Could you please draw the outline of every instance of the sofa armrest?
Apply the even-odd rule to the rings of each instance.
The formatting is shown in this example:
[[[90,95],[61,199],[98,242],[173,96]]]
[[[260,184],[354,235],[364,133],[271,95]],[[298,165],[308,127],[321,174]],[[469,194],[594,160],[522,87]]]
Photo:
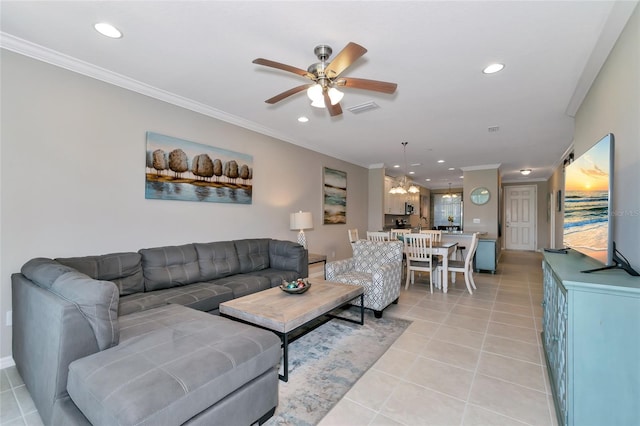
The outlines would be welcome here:
[[[275,240],[271,240],[269,243],[269,255],[270,267],[274,269],[296,271],[299,277],[308,277],[308,253],[306,249],[300,245],[291,241]]]
[[[332,281],[335,277],[353,269],[354,261],[353,257],[341,260],[326,263],[325,270],[326,280]]]

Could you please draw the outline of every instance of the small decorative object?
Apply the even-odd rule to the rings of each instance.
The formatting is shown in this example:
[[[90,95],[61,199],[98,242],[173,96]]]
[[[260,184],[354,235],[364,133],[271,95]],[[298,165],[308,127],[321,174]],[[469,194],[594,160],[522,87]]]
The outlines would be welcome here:
[[[453,216],[448,216],[448,218],[447,219],[450,224],[451,227],[453,224],[454,220]]]
[[[299,294],[303,293],[308,290],[311,286],[307,279],[298,278],[297,280],[288,282],[283,280],[283,282],[280,289],[287,293],[294,294]]]

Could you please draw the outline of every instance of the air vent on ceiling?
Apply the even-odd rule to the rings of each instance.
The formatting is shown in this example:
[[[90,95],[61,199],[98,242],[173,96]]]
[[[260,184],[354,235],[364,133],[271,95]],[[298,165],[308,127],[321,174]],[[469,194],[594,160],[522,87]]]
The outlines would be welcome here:
[[[488,132],[498,132],[499,130],[499,126],[492,126],[488,127]]]
[[[357,105],[349,107],[346,109],[353,113],[356,114],[360,113],[379,108],[379,105],[372,101],[371,101]]]

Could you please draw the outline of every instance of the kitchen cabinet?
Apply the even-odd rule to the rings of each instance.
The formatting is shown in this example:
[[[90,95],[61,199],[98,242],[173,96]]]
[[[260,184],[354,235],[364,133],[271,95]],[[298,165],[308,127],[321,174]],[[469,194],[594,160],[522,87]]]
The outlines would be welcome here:
[[[640,425],[640,362],[640,278],[631,276],[621,270],[609,270],[592,273],[579,272],[603,266],[596,261],[570,249],[567,254],[545,252],[542,266],[543,272],[543,295],[542,342],[559,425]]]
[[[397,194],[390,194],[389,191],[395,184],[395,180],[391,177],[385,176],[384,185],[384,214],[405,215],[405,204],[406,199],[405,195]]]
[[[498,252],[497,254],[498,247],[496,243],[496,239],[481,238],[479,239],[474,260],[474,269],[478,271],[482,270],[491,272],[492,274],[496,274]]]

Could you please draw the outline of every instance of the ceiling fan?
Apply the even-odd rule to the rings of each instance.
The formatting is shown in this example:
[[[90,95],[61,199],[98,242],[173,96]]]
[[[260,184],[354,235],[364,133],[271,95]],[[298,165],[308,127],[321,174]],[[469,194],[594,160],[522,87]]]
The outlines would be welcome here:
[[[312,106],[327,108],[331,116],[336,116],[342,114],[342,109],[339,103],[343,95],[336,87],[344,87],[375,91],[390,94],[395,92],[398,84],[381,81],[346,77],[341,77],[342,73],[354,62],[366,53],[367,49],[351,41],[329,63],[328,60],[332,53],[332,48],[327,45],[319,45],[315,47],[314,52],[320,62],[310,65],[306,71],[296,67],[261,58],[254,59],[253,63],[294,73],[312,81],[311,83],[298,86],[281,93],[265,101],[269,104],[274,104],[290,96],[306,90],[309,97],[312,101]]]

